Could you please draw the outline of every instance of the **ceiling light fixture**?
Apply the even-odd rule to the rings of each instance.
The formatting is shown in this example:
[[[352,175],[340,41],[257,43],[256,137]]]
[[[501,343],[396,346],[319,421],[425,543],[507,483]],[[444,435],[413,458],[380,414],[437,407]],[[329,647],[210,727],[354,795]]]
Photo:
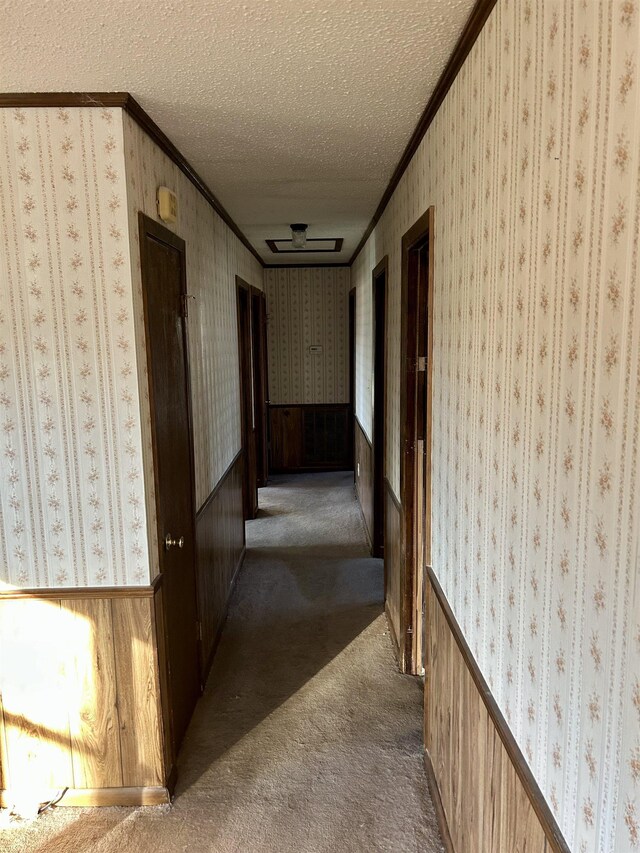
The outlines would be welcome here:
[[[308,225],[303,223],[295,223],[290,225],[292,237],[292,244],[294,249],[302,249],[306,247],[307,233],[306,235]]]

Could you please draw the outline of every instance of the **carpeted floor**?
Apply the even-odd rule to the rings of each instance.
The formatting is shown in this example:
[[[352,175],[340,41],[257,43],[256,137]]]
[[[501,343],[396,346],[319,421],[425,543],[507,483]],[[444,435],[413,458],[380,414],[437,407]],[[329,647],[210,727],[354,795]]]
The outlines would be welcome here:
[[[173,805],[155,808],[58,809],[29,824],[13,821],[0,830],[0,849],[5,853],[178,853],[361,853],[375,851],[434,853],[442,849],[421,761],[422,696],[419,682],[398,674],[382,609],[383,563],[368,556],[360,514],[354,498],[351,473],[274,477],[270,486],[260,491],[260,516],[247,527],[247,555],[204,697],[197,707],[179,759],[180,776]]]

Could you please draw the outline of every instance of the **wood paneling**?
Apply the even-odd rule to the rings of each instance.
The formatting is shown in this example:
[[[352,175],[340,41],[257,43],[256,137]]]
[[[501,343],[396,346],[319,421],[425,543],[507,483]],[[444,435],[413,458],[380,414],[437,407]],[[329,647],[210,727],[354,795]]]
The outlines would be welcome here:
[[[155,653],[152,600],[119,598],[111,601],[113,627],[114,651],[118,689],[118,708],[122,770],[122,786],[127,787],[161,786],[164,782],[163,771],[162,733],[158,731],[158,721],[162,719],[159,693],[158,663]]]
[[[324,470],[349,470],[353,467],[350,430],[351,404],[302,404],[298,405],[270,405],[270,423],[271,451],[270,468],[272,472],[319,471]]]
[[[110,600],[71,600],[61,599],[61,612],[75,636],[84,641],[74,643],[68,650],[68,688],[75,701],[68,704],[74,787],[80,788],[97,787],[117,787],[122,785],[122,774],[117,695],[111,604]]]
[[[154,603],[152,594],[98,598],[92,588],[85,598],[65,598],[66,590],[60,589],[58,599],[0,597],[0,775],[3,801],[9,802],[18,794],[44,801],[54,791],[69,787],[76,799],[97,804],[104,790],[107,802],[112,802],[116,790],[118,802],[135,804],[147,799],[167,798],[165,766],[161,748],[163,724],[159,710],[159,683],[152,621]]]
[[[356,493],[362,512],[367,536],[370,546],[372,545],[373,524],[373,457],[372,446],[360,423],[356,417],[355,422],[355,481]]]
[[[504,853],[511,850],[520,853],[570,853],[560,831],[471,654],[435,577],[430,570],[426,588],[427,618],[425,693],[425,744],[437,789],[436,794],[442,808],[441,820],[446,820],[454,853]]]
[[[198,563],[198,590],[203,662],[202,681],[206,678],[226,616],[230,597],[238,571],[241,565],[245,547],[245,529],[242,510],[242,455],[238,454],[214,491],[197,515],[196,528]]]
[[[400,505],[389,483],[385,477],[385,551],[384,562],[385,584],[385,608],[396,655],[400,667],[404,670],[403,654],[405,646],[400,642],[402,597],[403,581],[401,555],[401,537],[402,529],[401,525],[402,513]]]

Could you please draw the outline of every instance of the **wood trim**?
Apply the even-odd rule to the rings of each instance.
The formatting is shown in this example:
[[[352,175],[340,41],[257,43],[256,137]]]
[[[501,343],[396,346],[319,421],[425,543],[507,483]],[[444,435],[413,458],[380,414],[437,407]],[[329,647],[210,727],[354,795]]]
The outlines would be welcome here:
[[[416,638],[414,629],[414,589],[417,566],[417,536],[422,520],[417,517],[418,505],[416,488],[418,443],[417,436],[418,398],[419,315],[425,294],[410,286],[410,269],[412,254],[428,240],[428,258],[429,264],[426,300],[430,318],[433,310],[433,265],[434,207],[430,206],[403,235],[401,253],[401,331],[400,444],[400,500],[402,507],[401,563],[404,568],[402,616],[403,660],[408,672],[419,672],[420,662],[416,660]],[[429,393],[431,386],[428,377],[432,367],[428,364],[425,393]],[[428,341],[432,341],[432,329],[428,329]],[[426,355],[430,356],[428,344]],[[430,413],[430,403],[426,402]]]
[[[387,425],[386,424],[386,403],[387,399],[386,376],[388,356],[387,347],[388,280],[389,256],[385,254],[372,271],[371,281],[373,341],[373,371],[374,401],[372,415],[372,449],[373,521],[373,556],[384,558],[385,538],[385,489],[384,485],[385,471]],[[379,315],[381,311],[382,329],[378,328]]]
[[[45,92],[43,93],[0,93],[0,108],[15,107],[117,107],[125,109],[129,100],[133,100],[128,92],[105,92],[97,93],[75,92]]]
[[[91,807],[126,806],[153,806],[171,803],[171,796],[169,786],[150,786],[148,787],[70,788],[66,791],[60,801],[56,804],[56,808],[66,807],[86,808]],[[0,805],[4,808],[11,807],[13,803],[9,790],[0,790]]]
[[[372,542],[371,537],[369,533],[363,508],[361,498],[358,487],[357,482],[354,485],[354,490],[356,499],[357,507],[358,507],[362,523],[368,548],[371,553],[372,550]]]
[[[372,218],[350,259],[351,266],[369,238],[384,212],[391,198],[451,87],[498,0],[477,0],[445,68],[440,77],[395,169]]]
[[[89,93],[70,92],[66,93],[0,93],[0,107],[119,107],[126,111],[155,143],[185,175],[235,235],[264,268],[264,262],[256,250],[205,182],[190,164],[174,144],[140,105],[130,94],[125,92],[105,93]]]
[[[338,253],[342,250],[343,238],[308,238],[306,243],[334,241],[334,249],[315,249],[311,248],[299,249],[280,249],[277,244],[283,242],[287,242],[292,243],[293,241],[287,238],[276,238],[274,239],[266,239],[265,242],[273,254],[299,254],[307,252],[310,253]]]
[[[226,480],[243,454],[243,449],[241,448],[236,454],[218,482],[197,511],[195,517],[197,522],[209,505],[215,498],[225,483]]]
[[[402,668],[399,655],[400,649],[393,622],[392,616],[386,599],[384,605],[384,610],[394,654],[398,667],[402,672]]]
[[[295,263],[287,264],[283,263],[279,264],[264,264],[265,270],[276,269],[303,269],[326,268],[339,268],[350,269],[350,262],[326,262],[324,263]]]
[[[23,599],[40,599],[57,600],[133,598],[152,598],[158,588],[162,583],[162,574],[158,574],[149,586],[95,587],[97,586],[85,587],[32,588],[0,590],[0,600]]]
[[[428,579],[467,668],[473,680],[491,719],[544,831],[553,853],[570,853],[570,850],[529,766],[516,741],[468,645],[446,597],[432,568],[427,566]]]
[[[394,491],[392,486],[385,475],[384,482],[387,493],[391,499],[399,513],[402,513],[402,507],[399,500]]]
[[[325,408],[329,409],[342,408],[349,408],[351,403],[338,402],[340,403],[268,403],[269,409],[288,408],[315,409],[320,409]]]
[[[360,430],[364,439],[369,446],[370,449],[372,449],[372,443],[358,417],[354,414],[354,419],[355,423]]]
[[[423,762],[430,794],[434,809],[445,853],[456,853],[449,829],[448,823],[442,802],[440,791],[429,752],[425,750],[423,756]]]

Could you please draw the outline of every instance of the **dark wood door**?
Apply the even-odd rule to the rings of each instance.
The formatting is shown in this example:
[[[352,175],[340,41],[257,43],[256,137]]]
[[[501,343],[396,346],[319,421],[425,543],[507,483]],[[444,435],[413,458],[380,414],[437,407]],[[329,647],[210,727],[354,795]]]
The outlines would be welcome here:
[[[173,757],[176,755],[200,692],[198,618],[197,613],[194,486],[189,377],[185,315],[185,243],[166,229],[140,214],[140,245],[150,383],[158,533],[164,616],[168,703]]]
[[[267,486],[268,474],[268,414],[267,410],[268,388],[267,360],[266,317],[266,300],[263,292],[255,288],[251,288],[251,309],[254,403],[257,487]]]
[[[256,437],[254,409],[253,357],[252,350],[250,286],[237,277],[237,309],[238,331],[239,366],[241,422],[241,438],[243,454],[243,503],[245,520],[256,518],[258,506],[256,460]]]
[[[373,272],[373,339],[374,373],[373,437],[373,556],[384,557],[384,487],[385,429],[385,392],[386,354],[386,287],[387,261],[386,256]]]
[[[400,489],[402,508],[402,597],[401,624],[399,634],[401,667],[405,671],[420,675],[423,669],[425,616],[424,603],[425,565],[430,564],[431,460],[431,396],[433,289],[433,207],[430,207],[402,237],[401,350],[400,444]]]

